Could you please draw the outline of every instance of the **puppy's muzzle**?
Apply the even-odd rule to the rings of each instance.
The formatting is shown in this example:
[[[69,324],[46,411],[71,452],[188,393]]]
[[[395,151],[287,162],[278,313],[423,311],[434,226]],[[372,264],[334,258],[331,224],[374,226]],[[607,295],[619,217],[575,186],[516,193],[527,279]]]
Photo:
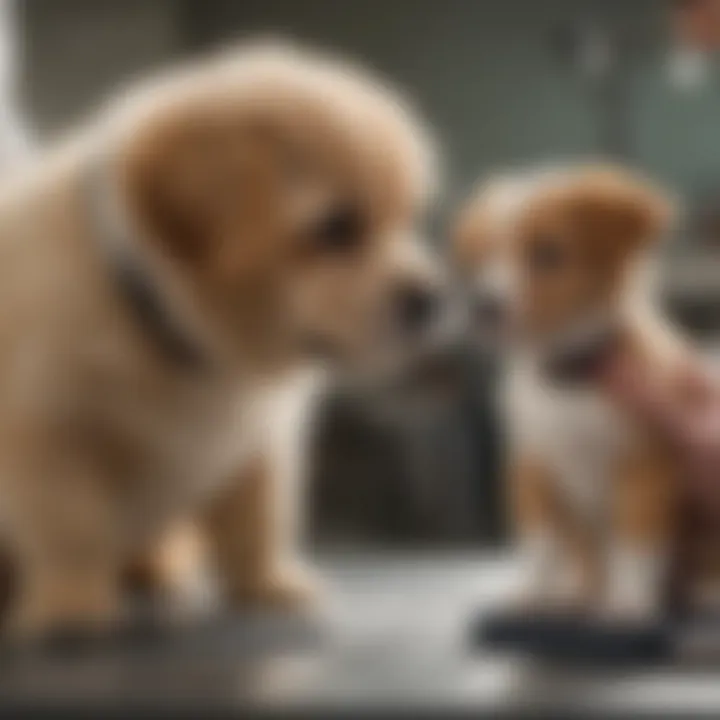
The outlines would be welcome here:
[[[489,333],[495,336],[502,333],[507,324],[509,315],[508,301],[501,294],[490,290],[482,290],[475,293],[471,300],[471,309],[472,323],[480,332],[485,334]]]
[[[407,283],[398,288],[395,295],[393,311],[396,319],[396,325],[403,335],[414,337],[421,336],[430,330],[440,319],[443,309],[443,297],[440,289],[421,283]]]

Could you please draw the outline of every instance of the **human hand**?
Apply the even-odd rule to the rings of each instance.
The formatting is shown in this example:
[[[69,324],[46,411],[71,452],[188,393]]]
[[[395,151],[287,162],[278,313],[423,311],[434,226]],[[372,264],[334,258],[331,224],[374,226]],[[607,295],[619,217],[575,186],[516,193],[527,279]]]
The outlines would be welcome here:
[[[626,355],[613,358],[604,369],[601,381],[606,389],[618,403],[655,429],[673,446],[684,466],[692,491],[703,501],[720,511],[720,383],[702,363],[687,363],[671,382],[647,362],[635,357]]]

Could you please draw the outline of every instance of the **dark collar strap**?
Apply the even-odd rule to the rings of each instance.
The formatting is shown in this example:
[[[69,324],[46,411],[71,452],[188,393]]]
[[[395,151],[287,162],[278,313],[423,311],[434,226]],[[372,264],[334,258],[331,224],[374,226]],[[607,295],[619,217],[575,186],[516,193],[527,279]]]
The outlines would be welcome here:
[[[206,367],[208,359],[203,350],[176,319],[154,280],[141,261],[133,256],[132,243],[126,225],[110,205],[113,201],[112,190],[104,163],[97,163],[88,179],[87,188],[89,213],[113,282],[139,327],[162,355],[172,363],[188,370],[200,370]]]
[[[544,371],[549,378],[557,383],[570,385],[594,382],[619,345],[621,336],[620,328],[612,327],[595,337],[576,346],[555,354],[546,361]]]
[[[129,257],[116,257],[110,259],[110,269],[117,287],[134,316],[137,323],[167,359],[178,365],[190,370],[199,370],[205,368],[207,359],[201,349],[178,324],[165,304],[154,282],[137,262],[133,262]]]

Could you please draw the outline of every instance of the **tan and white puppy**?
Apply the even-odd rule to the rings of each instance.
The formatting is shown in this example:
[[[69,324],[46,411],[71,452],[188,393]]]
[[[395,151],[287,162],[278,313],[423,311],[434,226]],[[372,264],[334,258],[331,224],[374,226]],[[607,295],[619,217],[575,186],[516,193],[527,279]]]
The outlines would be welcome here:
[[[672,381],[686,350],[665,327],[648,292],[648,252],[670,223],[671,207],[664,195],[641,179],[619,168],[589,165],[506,176],[483,186],[461,215],[455,236],[457,253],[472,289],[475,318],[481,332],[494,334],[507,353],[502,403],[507,416],[511,496],[524,564],[524,595],[542,604],[587,608],[615,617],[643,617],[658,611],[664,602],[679,509],[676,485],[677,469],[660,440],[606,398],[593,375],[609,351],[641,353]]]
[[[303,437],[310,427],[308,403],[324,370],[374,371],[401,365],[402,357],[425,343],[439,314],[440,276],[415,235],[431,174],[429,146],[419,122],[392,91],[358,71],[296,48],[249,48],[182,69],[130,92],[63,148],[45,154],[0,199],[0,535],[18,565],[20,581],[10,619],[10,631],[30,635],[70,623],[104,627],[121,614],[120,578],[130,564],[167,588],[183,588],[192,574],[195,546],[186,534],[163,538],[188,517],[201,527],[221,586],[230,602],[295,605],[311,590],[296,561],[296,532]]]

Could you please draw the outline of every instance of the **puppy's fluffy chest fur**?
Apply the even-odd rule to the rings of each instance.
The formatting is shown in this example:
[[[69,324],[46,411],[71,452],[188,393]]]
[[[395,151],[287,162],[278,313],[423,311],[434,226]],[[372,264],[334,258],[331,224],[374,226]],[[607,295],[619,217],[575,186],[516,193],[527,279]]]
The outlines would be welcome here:
[[[595,514],[603,508],[610,478],[616,465],[631,444],[635,431],[629,419],[594,387],[557,384],[544,376],[534,363],[519,361],[511,363],[505,379],[502,404],[507,417],[512,452],[529,455],[543,463],[564,495],[579,511]]]
[[[245,460],[259,444],[261,429],[269,414],[267,410],[269,392],[238,385],[212,388],[209,393],[200,389],[182,392],[167,402],[146,409],[147,425],[146,430],[154,448],[153,460],[148,467],[155,467],[157,482],[174,484],[178,494],[190,493],[195,494],[210,491],[215,487]],[[136,416],[142,413],[129,410],[129,416]]]
[[[114,457],[116,451],[123,461],[116,467],[107,467],[107,474],[115,477],[120,494],[126,498],[126,511],[135,532],[142,533],[144,526],[151,527],[161,519],[173,515],[209,498],[237,475],[248,462],[278,445],[290,445],[288,436],[305,419],[301,416],[310,408],[312,395],[317,385],[313,375],[298,372],[280,382],[245,381],[236,383],[205,383],[202,379],[181,387],[170,387],[168,393],[154,398],[126,393],[124,400],[109,393],[85,409],[86,416],[78,418],[80,427],[94,425],[95,444],[108,451],[102,454],[105,459]]]

